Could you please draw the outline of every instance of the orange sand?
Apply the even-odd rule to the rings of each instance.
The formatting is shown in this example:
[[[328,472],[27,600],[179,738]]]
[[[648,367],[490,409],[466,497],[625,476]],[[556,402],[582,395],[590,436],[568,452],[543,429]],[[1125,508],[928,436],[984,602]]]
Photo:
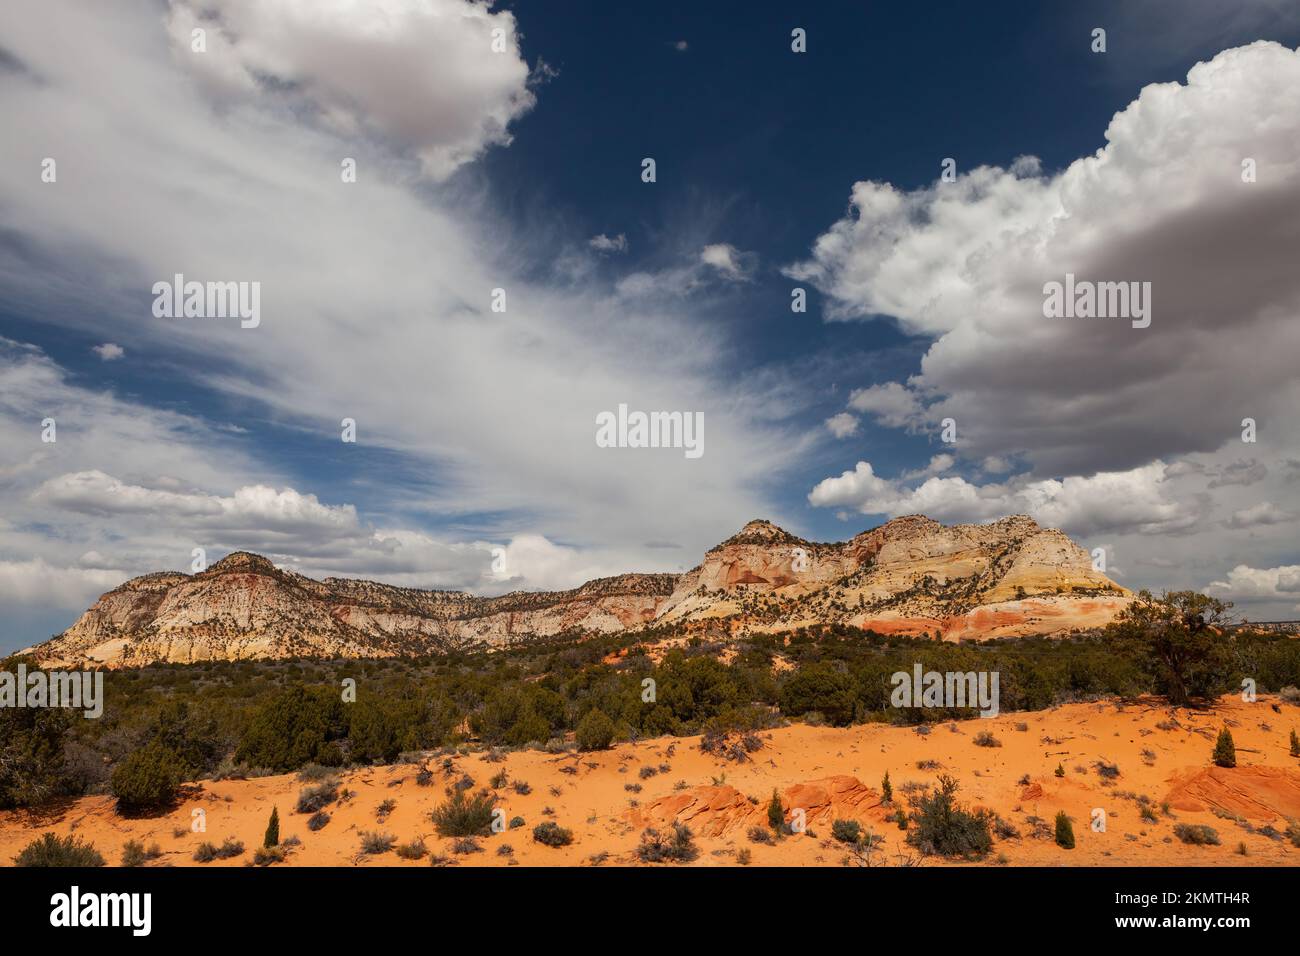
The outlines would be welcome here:
[[[40,814],[0,812],[0,861],[7,866],[18,851],[46,829],[89,839],[114,866],[128,838],[161,845],[164,855],[148,865],[196,865],[190,857],[199,843],[238,838],[247,848],[243,855],[206,866],[245,865],[260,842],[272,806],[279,807],[282,839],[295,834],[302,841],[281,865],[429,865],[429,858],[404,862],[393,853],[361,855],[359,831],[391,832],[400,843],[422,836],[430,850],[460,865],[553,865],[632,865],[642,829],[679,820],[691,826],[701,851],[696,866],[736,865],[737,851],[748,847],[754,865],[842,865],[847,853],[829,834],[833,818],[854,818],[885,840],[881,863],[909,850],[880,800],[880,779],[888,769],[898,805],[912,782],[929,786],[943,772],[959,780],[961,801],[994,811],[1020,831],[1019,838],[997,839],[986,866],[1003,856],[1009,865],[1292,865],[1300,863],[1300,848],[1247,830],[1222,814],[1285,831],[1288,817],[1300,819],[1300,761],[1288,755],[1288,733],[1300,724],[1300,706],[1262,697],[1254,705],[1226,696],[1210,711],[1174,710],[1154,700],[1069,705],[1048,711],[934,726],[928,735],[885,725],[833,728],[796,725],[760,734],[765,745],[742,764],[700,752],[698,738],[662,738],[584,755],[520,751],[490,763],[482,752],[456,757],[454,774],[443,773],[440,758],[429,759],[435,775],[433,786],[418,787],[414,765],[369,768],[341,774],[341,785],[355,795],[327,808],[333,819],[314,834],[294,807],[302,783],[292,775],[193,784],[174,811],[149,819],[123,819],[108,796],[83,797]],[[524,797],[507,787],[498,791],[506,817],[523,816],[526,826],[479,840],[484,852],[455,856],[449,840],[437,836],[428,816],[453,780],[467,772],[480,788],[501,770],[532,787]],[[803,808],[810,833],[783,838],[772,845],[750,843],[746,830],[765,822],[767,801],[776,788],[787,810]],[[1031,815],[1049,825],[1059,809],[1073,816],[1077,847],[1069,852],[1032,835]],[[1226,722],[1237,741],[1238,769],[1211,768],[1214,735]],[[1219,831],[1221,846],[1186,846],[1171,835],[1179,823],[1207,824]],[[554,849],[532,841],[532,826],[551,819],[574,833],[573,845]],[[1141,820],[1136,795],[1148,796],[1160,819]],[[205,809],[206,833],[189,832],[192,809]],[[1106,810],[1106,832],[1094,832],[1088,823],[1095,807]],[[1104,781],[1093,765],[1099,761],[1119,766],[1118,778]],[[1003,746],[976,747],[973,737],[987,729]],[[376,807],[389,798],[397,805],[383,824],[376,821]],[[641,767],[671,766],[643,780]],[[497,855],[502,843],[513,847],[513,856]],[[936,761],[938,768],[918,769],[918,761]],[[1053,775],[1059,761],[1067,774]]]

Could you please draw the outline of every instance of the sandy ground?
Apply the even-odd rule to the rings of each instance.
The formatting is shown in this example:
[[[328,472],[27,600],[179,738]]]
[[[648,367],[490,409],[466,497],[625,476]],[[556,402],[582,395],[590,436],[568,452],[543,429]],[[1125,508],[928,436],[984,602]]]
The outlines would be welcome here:
[[[1021,834],[997,841],[983,865],[1300,865],[1300,848],[1257,832],[1266,824],[1285,832],[1288,818],[1300,818],[1300,759],[1289,757],[1288,732],[1300,726],[1300,707],[1265,696],[1251,705],[1227,696],[1209,711],[1174,710],[1156,701],[1064,705],[1054,710],[933,726],[929,734],[879,724],[841,729],[798,725],[762,733],[763,746],[744,763],[701,752],[698,738],[663,738],[596,753],[557,755],[523,750],[491,763],[482,752],[454,758],[454,772],[444,773],[440,756],[427,762],[436,772],[431,786],[418,786],[415,765],[368,768],[339,775],[350,797],[327,808],[333,819],[315,833],[293,808],[303,783],[293,775],[192,784],[175,810],[157,817],[127,820],[115,813],[110,796],[85,797],[39,814],[0,812],[0,861],[7,866],[20,849],[45,831],[76,834],[91,842],[115,866],[128,839],[161,845],[162,855],[148,865],[247,865],[259,845],[272,807],[279,809],[282,836],[301,839],[282,865],[429,866],[429,857],[414,861],[360,853],[360,831],[386,831],[403,843],[421,836],[433,854],[455,865],[627,865],[636,863],[635,850],[645,827],[679,819],[691,826],[701,853],[691,866],[737,865],[739,851],[748,848],[752,865],[846,865],[845,847],[830,838],[833,818],[853,818],[885,840],[877,862],[896,866],[910,849],[880,799],[880,778],[889,771],[897,807],[915,785],[929,786],[944,772],[960,781],[959,800],[994,811]],[[478,840],[483,852],[456,855],[450,839],[438,837],[428,815],[454,780],[467,773],[482,788],[501,770],[532,789],[522,796],[508,785],[497,791],[507,818],[523,816],[526,826]],[[783,794],[788,817],[802,809],[808,831],[767,843],[752,843],[746,832],[766,820],[766,805],[774,788]],[[239,858],[196,864],[191,857],[200,842],[220,843],[231,836],[248,848]],[[1238,749],[1238,767],[1227,771],[1210,765],[1214,738],[1222,725],[1230,726]],[[1220,846],[1187,846],[1172,835],[1176,823],[1207,824],[1219,833]],[[532,827],[548,819],[573,831],[572,845],[555,849],[532,841]],[[1056,847],[1049,830],[1058,809],[1074,817],[1075,850]],[[207,832],[191,832],[192,810],[203,808]],[[1148,797],[1158,820],[1141,819],[1139,797]],[[1096,807],[1107,814],[1104,833],[1090,828]],[[1002,746],[976,746],[980,731],[990,731]],[[377,807],[388,799],[396,806],[382,823],[376,820]],[[1119,768],[1114,780],[1098,773],[1098,761]],[[1034,837],[1033,816],[1045,821],[1048,836]],[[947,865],[932,856],[923,865]]]

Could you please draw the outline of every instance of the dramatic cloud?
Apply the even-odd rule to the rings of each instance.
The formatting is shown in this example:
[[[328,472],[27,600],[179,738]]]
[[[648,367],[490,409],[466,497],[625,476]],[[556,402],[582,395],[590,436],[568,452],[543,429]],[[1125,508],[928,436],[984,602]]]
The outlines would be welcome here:
[[[1110,122],[1103,148],[1054,175],[1044,175],[1034,159],[1019,159],[1010,168],[980,167],[911,193],[871,180],[853,185],[850,214],[818,239],[811,258],[787,269],[792,277],[813,283],[829,297],[829,317],[845,320],[893,316],[906,331],[934,339],[915,377],[857,392],[849,408],[875,414],[885,425],[933,428],[942,417],[955,417],[964,455],[1023,455],[1039,476],[1124,471],[1160,458],[1213,450],[1238,439],[1244,418],[1256,419],[1268,448],[1296,447],[1300,385],[1292,358],[1300,352],[1300,271],[1295,268],[1295,226],[1300,208],[1300,54],[1271,42],[1226,51],[1192,68],[1185,83],[1151,84]],[[1081,280],[1152,283],[1152,324],[1143,330],[1122,319],[1044,319],[1043,286],[1069,273]],[[1242,181],[1247,159],[1255,181]]]
[[[177,62],[193,72],[225,104],[273,96],[300,117],[305,114],[343,136],[374,135],[419,155],[428,174],[441,180],[491,146],[509,144],[508,125],[531,108],[536,100],[528,86],[529,70],[521,54],[513,15],[507,11],[492,12],[492,3],[469,0],[377,0],[325,3],[314,0],[224,0],[220,5],[197,0],[171,0],[167,26]],[[195,51],[194,30],[204,30],[205,52]]]

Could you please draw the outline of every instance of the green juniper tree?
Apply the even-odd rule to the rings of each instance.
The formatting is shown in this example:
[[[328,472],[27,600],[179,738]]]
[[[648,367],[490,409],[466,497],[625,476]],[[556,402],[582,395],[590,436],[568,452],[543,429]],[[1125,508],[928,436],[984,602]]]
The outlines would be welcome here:
[[[767,810],[767,814],[769,826],[774,830],[780,832],[785,824],[783,807],[779,795],[774,788]]]
[[[1236,756],[1234,740],[1226,725],[1220,732],[1217,738],[1213,754],[1213,761],[1218,767],[1231,768],[1236,767]]]
[[[1155,691],[1166,696],[1175,706],[1186,706],[1194,698],[1208,698],[1227,691],[1233,669],[1230,639],[1224,631],[1232,605],[1193,591],[1166,592],[1159,599],[1144,589],[1106,630],[1106,635],[1114,644],[1151,668]]]
[[[278,808],[273,808],[264,837],[263,846],[267,848],[271,848],[276,846],[280,843],[279,828]]]
[[[1063,848],[1072,850],[1075,846],[1075,839],[1071,820],[1063,810],[1057,813],[1055,820],[1055,842]]]

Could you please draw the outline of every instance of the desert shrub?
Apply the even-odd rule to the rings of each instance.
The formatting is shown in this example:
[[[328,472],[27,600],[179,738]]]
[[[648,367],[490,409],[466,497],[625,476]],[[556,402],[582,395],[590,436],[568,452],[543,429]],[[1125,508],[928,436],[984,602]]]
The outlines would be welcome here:
[[[1294,704],[1300,704],[1300,689],[1293,685],[1289,685],[1281,688],[1279,695],[1283,701]]]
[[[1055,818],[1055,841],[1058,846],[1067,849],[1073,849],[1075,845],[1075,838],[1071,819],[1063,810],[1058,812]]]
[[[760,826],[752,826],[747,833],[748,839],[752,842],[767,844],[771,844],[773,840],[772,832],[768,829]]]
[[[463,837],[457,839],[453,842],[451,850],[454,854],[461,855],[466,855],[483,851],[477,840],[471,837]]]
[[[361,831],[359,835],[361,840],[361,848],[363,853],[375,855],[391,851],[397,839],[390,833],[374,831]]]
[[[993,823],[993,831],[997,838],[1002,840],[1019,838],[1020,834],[1019,830],[1010,822],[999,816],[995,816]]]
[[[888,771],[886,770],[881,783],[882,804],[889,805],[892,801],[893,792]]]
[[[92,845],[70,835],[61,838],[47,832],[27,845],[14,859],[15,865],[21,867],[99,867],[105,865],[105,860]]]
[[[1178,823],[1174,827],[1174,835],[1185,844],[1196,845],[1220,845],[1220,840],[1216,830],[1206,825]]]
[[[1055,768],[1054,775],[1059,778],[1063,778],[1066,773],[1064,768],[1062,764],[1058,762],[1057,768]]]
[[[381,821],[393,812],[396,807],[396,801],[390,798],[383,801],[376,807],[376,816]]]
[[[1221,730],[1217,738],[1213,753],[1213,761],[1217,766],[1225,768],[1232,768],[1236,766],[1236,756],[1235,745],[1229,729],[1225,726]]]
[[[614,724],[604,712],[598,709],[593,709],[584,716],[577,726],[575,736],[576,742],[580,750],[588,751],[608,748],[613,740],[615,733]]]
[[[280,846],[270,847],[259,847],[254,851],[253,862],[255,866],[266,866],[283,861],[286,856],[286,852],[284,848]]]
[[[533,841],[552,847],[566,846],[572,843],[572,832],[552,821],[547,821],[533,828]]]
[[[404,859],[419,859],[426,855],[428,851],[423,839],[417,837],[416,839],[404,844],[397,846],[395,851],[398,857]]]
[[[861,836],[861,824],[855,820],[847,820],[837,819],[833,821],[831,831],[833,838],[843,843],[856,844]]]
[[[302,789],[299,794],[296,805],[296,810],[300,813],[316,813],[337,799],[339,794],[337,780],[330,779],[315,785]]]
[[[742,866],[748,866],[752,861],[752,852],[749,848],[745,847],[738,850],[736,854],[737,863]]]
[[[1290,755],[1293,757],[1300,757],[1300,737],[1293,728],[1290,732]]]
[[[272,847],[280,844],[278,809],[274,806],[264,835],[263,844],[264,847]]]
[[[525,826],[525,819],[521,816],[515,816],[509,821],[508,828],[513,829],[519,828]]]
[[[1109,764],[1103,761],[1099,761],[1094,764],[1094,767],[1099,776],[1104,779],[1111,780],[1118,778],[1121,774],[1117,764]]]
[[[333,779],[338,772],[336,768],[322,766],[318,764],[310,763],[301,768],[297,774],[297,779],[302,782],[317,783],[328,780]]]
[[[194,852],[193,858],[196,862],[205,863],[210,862],[215,859],[226,859],[241,855],[245,851],[242,842],[228,837],[219,847],[209,842],[202,843]]]
[[[143,866],[148,857],[144,845],[138,841],[130,840],[123,847],[121,859],[121,866],[131,868]]]
[[[228,757],[222,759],[212,771],[210,777],[213,781],[236,780],[243,780],[255,775],[257,771],[246,764],[237,763]]]
[[[330,814],[324,811],[318,811],[311,816],[307,822],[307,826],[310,831],[314,832],[318,831],[326,826],[331,818]]]
[[[119,810],[128,813],[136,813],[166,807],[176,800],[180,784],[179,755],[161,744],[153,743],[132,752],[115,768],[111,780],[111,792],[117,797]]]
[[[938,786],[927,795],[920,798],[911,819],[912,825],[907,840],[924,854],[950,856],[975,859],[985,856],[993,846],[989,818],[985,813],[973,814],[958,805],[954,798],[959,786],[954,779],[946,775],[939,778]]]
[[[993,748],[1002,746],[1001,742],[990,732],[986,730],[978,733],[974,739],[974,745]]]
[[[693,833],[685,824],[674,824],[671,834],[665,833],[653,828],[644,831],[637,852],[638,858],[643,862],[651,863],[664,862],[689,862],[697,857],[699,852],[693,841]]]
[[[462,790],[455,790],[447,801],[431,811],[431,819],[440,834],[447,837],[485,836],[490,834],[493,816],[494,798],[484,791],[467,798]]]

